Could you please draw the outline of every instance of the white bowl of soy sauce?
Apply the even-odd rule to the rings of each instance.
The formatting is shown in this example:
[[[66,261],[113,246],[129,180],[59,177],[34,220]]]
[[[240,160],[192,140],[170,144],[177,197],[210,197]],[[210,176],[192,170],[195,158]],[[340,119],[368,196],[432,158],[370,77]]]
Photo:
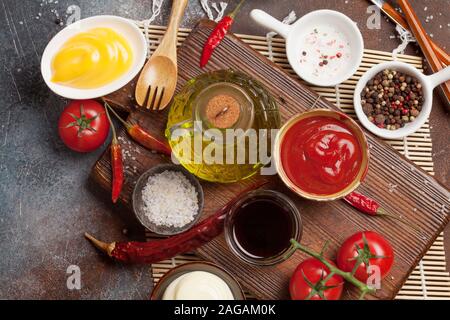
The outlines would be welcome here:
[[[257,190],[247,194],[238,201],[231,209],[225,222],[225,235],[228,245],[233,253],[241,260],[251,265],[262,266],[272,266],[283,262],[290,258],[294,252],[291,242],[292,238],[300,242],[303,227],[300,213],[292,200],[283,194],[276,191],[268,190]]]

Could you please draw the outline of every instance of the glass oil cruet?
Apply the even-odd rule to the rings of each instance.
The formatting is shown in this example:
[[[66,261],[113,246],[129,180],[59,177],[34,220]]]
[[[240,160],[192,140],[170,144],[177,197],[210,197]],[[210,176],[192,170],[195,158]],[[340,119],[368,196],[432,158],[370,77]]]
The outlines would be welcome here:
[[[166,135],[176,160],[193,174],[206,181],[226,183],[236,182],[250,177],[256,174],[270,159],[273,130],[281,128],[281,118],[276,102],[264,88],[256,81],[241,72],[230,70],[222,70],[204,74],[189,81],[182,91],[175,97],[169,113]]]

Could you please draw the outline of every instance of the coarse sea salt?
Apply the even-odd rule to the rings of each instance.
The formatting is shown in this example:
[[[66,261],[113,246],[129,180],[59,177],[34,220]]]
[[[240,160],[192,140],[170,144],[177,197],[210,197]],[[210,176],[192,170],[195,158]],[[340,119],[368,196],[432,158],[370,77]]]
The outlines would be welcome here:
[[[198,198],[198,194],[195,188],[182,172],[166,171],[150,177],[142,192],[142,197],[144,204],[143,212],[149,220],[156,225],[170,227],[181,228],[193,221],[199,210]]]

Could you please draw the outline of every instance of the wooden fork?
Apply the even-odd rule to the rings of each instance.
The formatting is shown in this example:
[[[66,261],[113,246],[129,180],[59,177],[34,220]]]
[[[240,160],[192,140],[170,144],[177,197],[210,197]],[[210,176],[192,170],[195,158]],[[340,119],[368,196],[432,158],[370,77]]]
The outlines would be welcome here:
[[[159,46],[144,67],[138,80],[135,93],[135,98],[140,107],[144,107],[149,110],[156,111],[162,110],[166,108],[174,95],[176,87],[178,75],[177,54],[177,39],[179,26],[184,15],[188,0],[173,0],[173,5],[169,24],[166,32]]]

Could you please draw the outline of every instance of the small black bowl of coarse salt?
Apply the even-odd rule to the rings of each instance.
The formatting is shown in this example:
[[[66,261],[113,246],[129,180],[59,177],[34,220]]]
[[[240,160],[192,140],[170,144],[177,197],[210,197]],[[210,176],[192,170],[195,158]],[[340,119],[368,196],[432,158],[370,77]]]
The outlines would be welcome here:
[[[202,187],[198,180],[191,174],[182,167],[170,164],[159,165],[145,172],[138,180],[133,193],[133,208],[137,218],[141,223],[145,227],[156,234],[168,236],[178,234],[186,231],[193,227],[199,220],[204,206],[204,195]]]

